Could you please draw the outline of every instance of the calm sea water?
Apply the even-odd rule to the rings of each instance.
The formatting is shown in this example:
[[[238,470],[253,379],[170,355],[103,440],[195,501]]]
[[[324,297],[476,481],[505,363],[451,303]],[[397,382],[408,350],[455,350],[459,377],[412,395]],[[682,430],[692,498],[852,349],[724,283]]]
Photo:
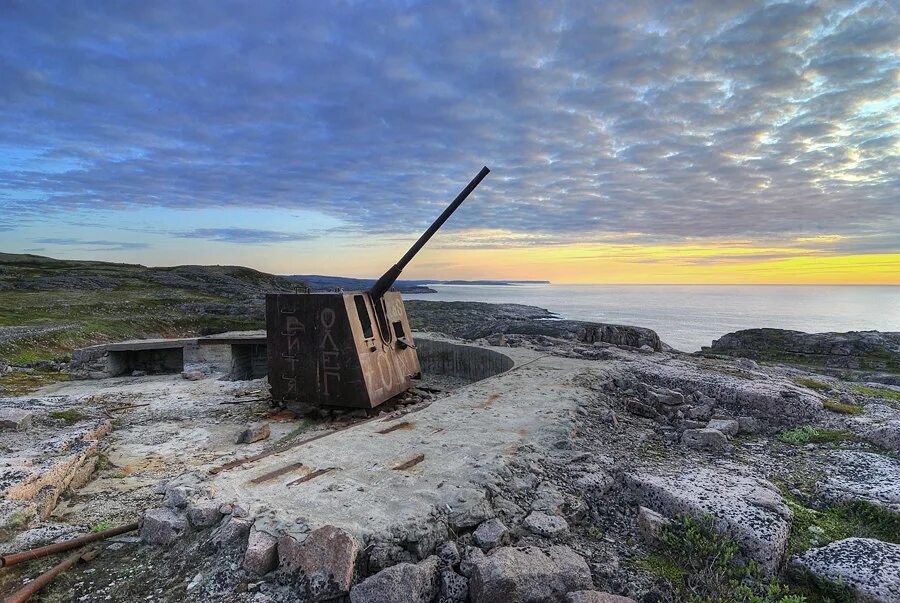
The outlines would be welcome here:
[[[526,285],[504,286],[431,285],[438,294],[404,295],[410,299],[446,301],[480,301],[496,303],[518,303],[542,307],[569,319],[635,325],[654,329],[665,343],[684,351],[695,351],[724,334],[746,328],[771,327],[813,332],[865,330],[900,331],[900,286],[805,286],[605,285]]]

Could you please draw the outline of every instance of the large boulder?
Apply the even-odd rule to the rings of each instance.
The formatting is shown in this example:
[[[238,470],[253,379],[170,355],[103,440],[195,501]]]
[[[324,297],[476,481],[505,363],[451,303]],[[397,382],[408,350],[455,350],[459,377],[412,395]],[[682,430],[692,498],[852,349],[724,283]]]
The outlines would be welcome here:
[[[862,434],[865,439],[874,444],[886,450],[896,452],[900,452],[900,420],[890,420],[875,426]]]
[[[490,603],[498,601],[509,603],[520,603],[540,601],[560,601],[567,592],[578,590],[591,590],[593,586],[590,570],[583,558],[566,546],[554,546],[544,551],[535,547],[505,547],[497,549],[490,555],[474,561],[469,582],[470,597],[474,603]]]
[[[400,563],[383,570],[354,586],[350,593],[351,603],[430,603],[438,594],[440,587],[438,570],[441,560],[436,556],[432,556],[417,564]]]
[[[249,535],[247,548],[245,552],[242,564],[245,570],[257,575],[264,575],[276,568],[278,563],[278,555],[277,551],[278,539],[264,531],[253,529]]]
[[[775,574],[780,566],[786,549],[793,515],[774,485],[763,479],[740,475],[736,470],[700,468],[688,472],[671,474],[639,473],[626,474],[625,480],[630,492],[639,504],[669,517],[685,514],[698,518],[708,513],[714,518],[716,529],[727,533],[737,541],[745,555],[759,562],[767,573]]]
[[[188,525],[186,519],[168,508],[156,508],[145,511],[140,533],[141,541],[156,545],[170,545],[180,538],[185,532]]]
[[[827,475],[817,483],[817,494],[826,500],[834,502],[847,502],[860,500],[884,507],[895,512],[900,512],[900,461],[880,454],[856,451],[837,451],[828,456]]]
[[[307,600],[316,602],[339,597],[349,593],[356,573],[357,558],[360,552],[360,543],[351,533],[333,526],[325,526],[312,531],[301,543],[287,534],[278,540],[279,570],[284,573],[295,586],[299,596]]]
[[[897,603],[900,599],[900,545],[883,542],[878,540],[861,538],[850,538],[830,543],[823,547],[809,550],[804,554],[792,560],[792,564],[805,570],[820,578],[845,584],[853,591],[858,601],[869,603]]]

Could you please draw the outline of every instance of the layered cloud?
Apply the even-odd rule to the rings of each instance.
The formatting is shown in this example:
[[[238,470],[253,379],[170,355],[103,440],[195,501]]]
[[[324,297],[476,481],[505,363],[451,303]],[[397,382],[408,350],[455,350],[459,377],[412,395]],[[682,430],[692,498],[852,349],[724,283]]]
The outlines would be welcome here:
[[[448,226],[457,235],[445,244],[462,248],[598,243],[626,238],[668,243],[745,238],[760,246],[757,255],[803,246],[844,253],[900,252],[900,110],[897,3],[888,2],[680,2],[636,0],[627,3],[561,2],[505,3],[126,3],[89,8],[69,3],[6,3],[0,14],[0,231],[87,209],[123,212],[138,208],[275,208],[316,210],[340,220],[347,232],[402,236],[423,229],[484,162],[495,170]],[[219,242],[266,244],[298,240],[289,230],[256,230],[235,226],[176,233]],[[153,226],[179,232],[176,224]]]

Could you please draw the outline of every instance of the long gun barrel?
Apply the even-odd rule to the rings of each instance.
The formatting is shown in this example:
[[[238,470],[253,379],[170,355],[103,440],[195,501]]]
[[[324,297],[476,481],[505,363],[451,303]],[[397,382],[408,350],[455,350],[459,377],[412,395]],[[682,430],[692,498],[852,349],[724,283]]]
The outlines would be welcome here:
[[[378,279],[369,292],[373,300],[381,298],[392,286],[406,266],[436,232],[490,172],[489,168],[485,166],[458,195],[444,211],[410,248],[402,258]]]

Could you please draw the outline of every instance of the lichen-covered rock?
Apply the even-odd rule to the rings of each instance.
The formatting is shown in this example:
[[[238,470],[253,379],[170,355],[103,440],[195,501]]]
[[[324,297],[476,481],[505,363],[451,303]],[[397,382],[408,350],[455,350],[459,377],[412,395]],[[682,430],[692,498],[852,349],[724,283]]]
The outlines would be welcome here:
[[[636,521],[638,534],[646,542],[651,544],[656,543],[659,539],[661,531],[670,521],[661,514],[640,505]]]
[[[457,566],[461,560],[461,556],[457,544],[452,541],[448,541],[439,546],[434,553],[447,565],[453,567]]]
[[[880,454],[856,451],[838,451],[829,455],[826,467],[828,472],[825,478],[818,481],[816,489],[818,495],[828,501],[841,502],[860,500],[885,507],[895,512],[900,512],[900,461]]]
[[[359,541],[349,532],[333,526],[325,526],[312,531],[301,543],[287,535],[280,538],[278,544],[279,570],[288,576],[300,596],[312,601],[321,601],[349,594],[355,575],[357,558],[361,549]]]
[[[682,444],[691,448],[714,452],[724,450],[728,443],[726,437],[720,430],[708,428],[691,429],[687,429],[682,433],[681,440]]]
[[[565,519],[561,517],[540,512],[531,512],[525,519],[523,523],[524,527],[531,532],[538,535],[551,538],[567,534],[569,530],[569,526]]]
[[[187,520],[168,508],[155,508],[145,512],[140,533],[141,539],[145,542],[156,545],[170,545],[180,538],[187,529]]]
[[[439,603],[464,603],[468,598],[468,579],[450,570],[443,570],[440,575],[440,592]]]
[[[640,504],[669,517],[685,514],[697,517],[707,514],[713,515],[717,529],[726,532],[734,538],[747,556],[758,561],[765,571],[772,574],[778,570],[786,550],[793,515],[775,486],[763,479],[739,475],[736,470],[700,468],[688,472],[677,474],[635,473],[624,476],[630,491]]]
[[[900,452],[900,420],[891,420],[877,425],[862,434],[865,439],[874,444],[886,450]]]
[[[535,547],[505,547],[497,549],[490,555],[475,561],[469,583],[470,597],[474,603],[490,603],[498,601],[517,603],[560,600],[566,593],[578,590],[591,590],[593,586],[590,570],[584,560],[567,546],[554,546],[544,551]]]
[[[564,603],[636,603],[635,600],[628,597],[621,596],[599,591],[588,590],[576,591],[568,593],[564,599]]]
[[[351,603],[429,603],[438,595],[440,588],[438,571],[441,560],[436,556],[432,556],[418,564],[401,563],[385,569],[354,586],[350,592]]]
[[[501,545],[507,537],[508,531],[507,527],[498,518],[494,518],[481,523],[473,533],[473,539],[478,546],[484,549],[491,549]]]
[[[186,516],[192,527],[199,530],[214,526],[219,523],[223,515],[220,509],[220,502],[213,500],[202,500],[192,501],[189,505],[186,512]]]
[[[278,539],[264,531],[252,529],[249,536],[247,548],[245,552],[242,565],[244,569],[254,574],[262,576],[275,569],[278,563],[278,555],[277,551]]]
[[[223,523],[215,534],[214,541],[217,545],[226,549],[242,550],[246,547],[253,523],[250,519],[236,517],[232,515]]]
[[[849,538],[831,543],[824,547],[812,549],[792,560],[792,564],[829,581],[843,583],[853,591],[858,601],[870,603],[900,603],[900,545],[864,538]]]

